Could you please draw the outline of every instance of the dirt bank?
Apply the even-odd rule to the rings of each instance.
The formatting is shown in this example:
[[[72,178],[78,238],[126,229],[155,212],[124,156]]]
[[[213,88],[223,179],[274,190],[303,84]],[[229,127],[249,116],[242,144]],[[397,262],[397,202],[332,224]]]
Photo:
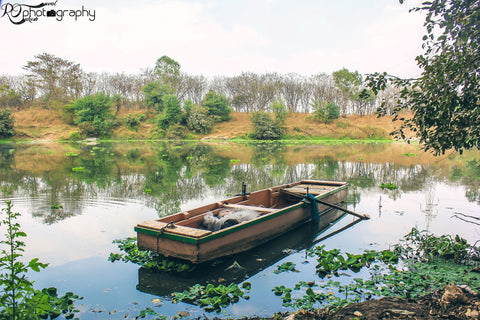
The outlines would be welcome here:
[[[314,139],[318,138],[333,139],[390,139],[389,133],[393,131],[397,123],[392,122],[391,117],[378,118],[374,115],[360,116],[355,115],[342,117],[329,124],[324,124],[313,121],[310,115],[299,113],[293,113],[288,116],[286,125],[287,131],[287,138],[296,139]],[[67,124],[62,118],[61,112],[49,109],[34,108],[14,112],[15,130],[19,139],[26,140],[67,140],[72,132],[79,131],[76,126]],[[229,139],[246,137],[253,129],[250,120],[250,114],[234,112],[231,120],[226,122],[216,124],[210,133],[206,135],[196,135],[195,139]],[[126,127],[121,120],[130,113],[138,114],[143,111],[131,111],[129,112],[121,112],[117,117],[122,124],[113,131],[112,139],[125,140],[140,140],[151,139],[154,133],[155,125],[150,121],[142,122],[136,131]]]

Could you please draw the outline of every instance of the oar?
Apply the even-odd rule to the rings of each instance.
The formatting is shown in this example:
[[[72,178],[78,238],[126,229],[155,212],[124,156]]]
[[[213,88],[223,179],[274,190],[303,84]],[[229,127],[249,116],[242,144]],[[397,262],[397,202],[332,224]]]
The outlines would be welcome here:
[[[370,219],[370,216],[367,214],[360,214],[344,208],[329,203],[318,199],[315,199],[315,201],[321,204],[340,210],[349,214],[351,214],[362,219]],[[293,192],[283,189],[281,189],[281,191],[287,194],[300,198],[305,198],[305,196],[301,194]]]

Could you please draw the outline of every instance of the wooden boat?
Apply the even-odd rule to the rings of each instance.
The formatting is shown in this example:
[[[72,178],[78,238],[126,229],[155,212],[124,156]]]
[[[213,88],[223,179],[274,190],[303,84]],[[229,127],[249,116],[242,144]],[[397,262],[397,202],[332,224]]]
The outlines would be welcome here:
[[[304,180],[299,182],[278,186],[253,192],[248,194],[243,190],[241,195],[232,198],[168,216],[157,220],[149,221],[138,224],[135,228],[139,248],[151,250],[168,257],[174,257],[190,261],[194,263],[201,263],[248,250],[273,239],[312,220],[317,222],[328,223],[322,219],[326,210],[331,208],[331,204],[341,203],[347,195],[348,183],[340,182],[309,180]],[[258,215],[250,220],[237,223],[230,221],[227,227],[214,231],[205,229],[204,224],[207,216],[211,219],[216,219],[227,210],[226,218],[236,210],[246,210],[253,211]]]

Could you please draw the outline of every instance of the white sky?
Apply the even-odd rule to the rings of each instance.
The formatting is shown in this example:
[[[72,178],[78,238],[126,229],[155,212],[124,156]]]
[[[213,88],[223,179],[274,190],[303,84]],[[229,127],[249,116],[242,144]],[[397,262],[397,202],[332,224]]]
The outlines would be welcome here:
[[[173,0],[169,1],[135,0],[102,1],[96,0],[58,0],[55,10],[82,9],[95,10],[95,21],[89,21],[87,15],[76,20],[66,16],[62,22],[54,18],[40,17],[39,21],[17,25],[12,24],[6,16],[0,17],[0,74],[19,74],[23,72],[22,67],[37,54],[46,52],[77,63],[87,72],[115,72],[138,73],[145,68],[154,66],[156,59],[166,54],[180,63],[183,71],[192,74],[202,74],[206,76],[239,74],[243,71],[288,73],[293,72],[306,75],[322,72],[329,73],[344,67],[352,71],[357,70],[362,73],[386,72],[406,77],[419,75],[414,59],[421,51],[421,40],[423,33],[423,15],[407,12],[411,6],[418,4],[419,0],[412,0],[401,6],[397,0]],[[20,3],[33,5],[53,0],[0,0],[9,4]]]

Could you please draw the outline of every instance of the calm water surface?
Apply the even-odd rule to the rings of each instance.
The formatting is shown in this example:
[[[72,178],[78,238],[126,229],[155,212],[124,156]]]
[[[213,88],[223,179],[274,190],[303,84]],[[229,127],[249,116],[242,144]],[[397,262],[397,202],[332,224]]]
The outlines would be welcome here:
[[[246,182],[249,191],[304,179],[315,179],[348,181],[351,185],[346,207],[373,217],[321,242],[328,249],[338,248],[345,252],[359,253],[366,249],[384,249],[395,243],[414,227],[438,234],[459,234],[472,244],[480,238],[480,226],[470,216],[480,216],[480,153],[452,154],[436,158],[409,145],[391,143],[383,144],[287,145],[266,144],[250,146],[228,143],[209,144],[193,143],[128,143],[122,142],[93,145],[36,144],[0,145],[0,207],[5,208],[5,200],[11,200],[15,211],[21,213],[20,223],[28,236],[25,256],[29,259],[36,257],[50,265],[46,270],[29,275],[38,288],[56,286],[61,293],[72,291],[85,298],[77,302],[81,319],[115,319],[134,318],[143,309],[150,307],[159,313],[171,317],[185,310],[193,317],[202,316],[238,317],[252,315],[267,316],[279,311],[286,311],[280,298],[273,294],[272,288],[281,285],[292,287],[300,281],[321,281],[315,274],[316,260],[306,257],[305,250],[311,246],[313,241],[353,221],[352,216],[346,216],[327,230],[306,226],[258,249],[223,260],[218,266],[201,268],[188,276],[155,273],[130,263],[106,261],[111,252],[119,252],[112,240],[135,236],[133,228],[137,223],[220,200],[240,192],[242,182]],[[173,304],[169,298],[172,292],[185,290],[193,284],[242,282],[246,280],[252,284],[249,300],[242,300],[218,314],[209,314],[200,308],[184,303]],[[299,273],[273,273],[278,265],[288,261],[295,262]],[[393,183],[400,188],[393,191],[380,189],[380,183]],[[243,268],[238,270],[224,270],[236,260]],[[341,281],[350,281],[352,277],[342,276]],[[354,276],[368,276],[368,270]],[[61,205],[62,209],[52,209],[56,205]]]

